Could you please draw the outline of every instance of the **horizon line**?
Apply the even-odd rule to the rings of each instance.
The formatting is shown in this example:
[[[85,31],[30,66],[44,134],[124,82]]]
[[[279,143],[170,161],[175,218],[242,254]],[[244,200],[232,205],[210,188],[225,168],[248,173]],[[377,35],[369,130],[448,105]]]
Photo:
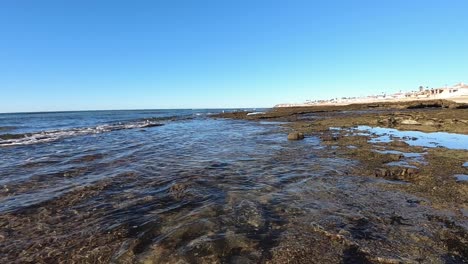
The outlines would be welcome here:
[[[51,113],[57,113],[78,112],[87,112],[110,111],[137,111],[160,110],[217,110],[230,109],[228,110],[237,109],[265,109],[274,108],[272,107],[228,107],[224,108],[214,107],[209,107],[207,108],[139,108],[117,109],[100,109],[78,110],[56,110],[34,111],[21,111],[15,112],[17,111],[9,112],[0,112],[0,114],[28,114]]]

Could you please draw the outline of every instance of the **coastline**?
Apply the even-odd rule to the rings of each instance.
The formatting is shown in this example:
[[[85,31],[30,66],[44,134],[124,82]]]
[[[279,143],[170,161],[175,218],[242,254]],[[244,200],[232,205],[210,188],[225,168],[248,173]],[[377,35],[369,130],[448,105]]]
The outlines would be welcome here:
[[[37,140],[23,144],[0,147],[0,154],[5,162],[0,165],[0,172],[9,176],[2,179],[0,225],[1,261],[7,263],[17,262],[138,263],[443,263],[463,263],[467,258],[468,218],[468,164],[466,124],[467,105],[444,101],[427,101],[404,104],[379,104],[301,108],[277,108],[264,112],[256,110],[211,115],[211,111],[137,112],[99,113],[90,120],[87,113],[74,113],[78,116],[48,114],[45,122],[32,115],[23,115],[23,121],[34,127],[47,127],[47,131],[34,134]],[[6,124],[4,133],[20,131],[12,117]],[[65,126],[65,136],[55,137],[54,131]],[[288,137],[290,132],[297,132],[297,137]]]
[[[299,107],[303,107],[326,106],[345,106],[355,104],[362,104],[385,103],[397,103],[414,102],[421,101],[444,100],[452,101],[452,102],[465,104],[468,103],[468,95],[464,95],[462,96],[442,98],[408,98],[386,99],[382,99],[378,100],[374,99],[367,100],[363,99],[359,100],[355,100],[351,102],[328,102],[309,104],[305,103],[301,104],[287,104],[289,103],[275,105],[275,108]]]
[[[365,179],[379,179],[384,181],[377,185],[381,191],[386,190],[398,195],[402,193],[415,197],[413,206],[422,207],[432,212],[426,218],[433,226],[434,234],[429,238],[414,231],[408,231],[414,239],[412,246],[407,248],[405,254],[412,255],[417,248],[429,247],[436,248],[443,247],[453,263],[464,263],[468,258],[468,185],[466,180],[468,172],[468,105],[446,100],[415,100],[392,102],[375,102],[367,104],[332,105],[274,108],[268,112],[251,115],[245,112],[227,113],[214,116],[218,118],[243,119],[255,122],[280,121],[290,131],[304,133],[307,138],[317,138],[326,146],[321,155],[331,159],[340,158],[356,162],[346,174],[358,181]],[[357,254],[362,257],[358,262],[375,263],[410,263],[416,259],[393,258],[382,258],[380,249],[382,245],[371,239],[360,240],[347,233],[339,233],[321,225],[319,229],[327,237],[356,247]],[[369,217],[366,225],[377,226],[384,229],[393,229],[395,225],[409,225],[415,228],[422,228],[421,223],[412,222],[414,215],[408,214],[396,214],[390,221]],[[376,201],[370,203],[361,208],[365,216],[374,210],[373,206],[383,201],[376,197]],[[450,147],[434,144],[443,136],[448,137],[448,142],[453,143]],[[420,260],[424,262],[439,263],[437,258],[429,254]],[[399,203],[393,206],[406,207],[414,201]],[[423,142],[419,137],[426,138]],[[391,215],[396,212],[386,212]]]
[[[226,118],[252,120],[264,120],[292,122],[291,126],[297,128],[301,122],[320,130],[327,129],[333,126],[349,127],[359,125],[366,125],[429,132],[435,132],[440,131],[468,134],[468,104],[455,102],[447,100],[412,100],[414,101],[396,102],[376,102],[365,104],[332,105],[310,106],[286,107],[274,108],[266,112],[251,114],[253,112],[243,111],[232,112],[213,115],[211,116],[215,118]],[[308,132],[307,129],[302,128],[303,132]]]
[[[321,106],[333,105],[337,106],[341,106],[353,104],[391,103],[402,103],[416,101],[441,100],[449,100],[458,103],[468,103],[468,86],[462,82],[449,87],[435,88],[431,88],[420,86],[419,91],[401,92],[388,95],[385,94],[377,96],[357,97],[345,97],[326,100],[317,100],[313,101],[309,100],[301,104],[279,104],[274,107],[298,107]]]

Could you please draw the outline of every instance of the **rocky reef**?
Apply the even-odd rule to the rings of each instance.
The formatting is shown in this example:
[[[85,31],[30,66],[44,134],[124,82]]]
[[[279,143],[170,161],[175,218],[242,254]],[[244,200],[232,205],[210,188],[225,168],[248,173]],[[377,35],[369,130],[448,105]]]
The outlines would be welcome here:
[[[386,103],[340,106],[328,106],[285,108],[277,108],[260,115],[247,115],[243,112],[227,113],[216,117],[240,119],[255,121],[283,121],[282,126],[296,134],[303,133],[309,138],[317,138],[324,147],[320,155],[329,159],[344,159],[352,162],[342,176],[334,179],[338,185],[325,193],[304,195],[311,204],[329,195],[327,210],[300,216],[288,222],[285,231],[267,263],[468,263],[468,184],[456,175],[467,175],[468,147],[468,105],[441,100],[397,103]],[[437,144],[439,135],[453,137],[449,148]],[[351,204],[359,209],[355,211],[333,205],[337,203]],[[364,130],[362,126],[379,128],[380,134],[372,130]],[[343,191],[344,186],[356,188],[354,193]],[[424,141],[414,135],[427,135],[429,140]],[[399,137],[385,130],[399,131]],[[431,132],[447,132],[459,134],[443,134]]]

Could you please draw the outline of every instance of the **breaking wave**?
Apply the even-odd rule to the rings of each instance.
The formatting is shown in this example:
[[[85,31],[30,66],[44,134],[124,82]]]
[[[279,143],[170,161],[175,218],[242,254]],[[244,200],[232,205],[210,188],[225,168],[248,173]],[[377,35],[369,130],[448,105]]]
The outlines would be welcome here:
[[[13,134],[0,134],[0,147],[9,146],[26,145],[49,142],[58,140],[67,137],[79,136],[83,135],[96,134],[120,130],[129,129],[146,128],[160,126],[164,124],[150,120],[143,120],[145,121],[140,121],[125,123],[105,124],[92,127],[78,128],[72,128],[37,132],[33,133]]]

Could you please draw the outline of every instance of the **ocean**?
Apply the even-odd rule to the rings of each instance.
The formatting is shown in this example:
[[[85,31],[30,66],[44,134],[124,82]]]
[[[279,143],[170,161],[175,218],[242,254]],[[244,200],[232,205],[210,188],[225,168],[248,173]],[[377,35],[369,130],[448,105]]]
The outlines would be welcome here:
[[[428,133],[369,127],[341,128],[333,127],[326,131],[315,130],[300,141],[287,141],[287,135],[293,129],[282,122],[264,119],[244,120],[217,118],[210,115],[234,110],[146,110],[0,114],[0,263],[286,263],[292,261],[299,263],[371,263],[375,256],[388,262],[407,262],[401,257],[411,253],[412,259],[424,259],[420,251],[434,259],[445,258],[445,243],[430,239],[449,227],[438,223],[448,223],[448,213],[429,206],[429,199],[411,193],[415,181],[430,173],[407,175],[409,181],[380,175],[365,169],[380,157],[383,168],[395,168],[406,173],[427,165],[438,152],[447,151],[463,158],[453,164],[455,175],[448,174],[445,180],[452,190],[463,190],[466,135],[443,133]],[[396,149],[383,145],[397,138],[409,143],[400,142]],[[466,248],[462,242],[450,242],[457,250]],[[448,255],[453,261],[462,259],[455,252]],[[288,124],[293,126],[310,125],[299,121]],[[363,154],[361,163],[354,155]],[[335,134],[343,137],[333,142]],[[429,247],[428,252],[419,250],[423,247]],[[266,109],[250,109],[256,113]],[[430,185],[431,192],[438,189]]]
[[[2,252],[8,261],[16,259],[92,262],[99,260],[110,261],[157,259],[162,263],[174,258],[188,259],[207,255],[222,258],[244,255],[256,261],[266,259],[280,233],[280,226],[287,221],[281,214],[292,203],[299,204],[292,195],[307,180],[337,169],[338,164],[344,165],[339,159],[322,161],[309,149],[322,150],[318,138],[309,138],[300,143],[286,141],[287,130],[275,122],[255,122],[210,118],[210,114],[231,110],[144,110],[140,111],[102,111],[0,114],[0,223],[10,230],[2,233]]]

